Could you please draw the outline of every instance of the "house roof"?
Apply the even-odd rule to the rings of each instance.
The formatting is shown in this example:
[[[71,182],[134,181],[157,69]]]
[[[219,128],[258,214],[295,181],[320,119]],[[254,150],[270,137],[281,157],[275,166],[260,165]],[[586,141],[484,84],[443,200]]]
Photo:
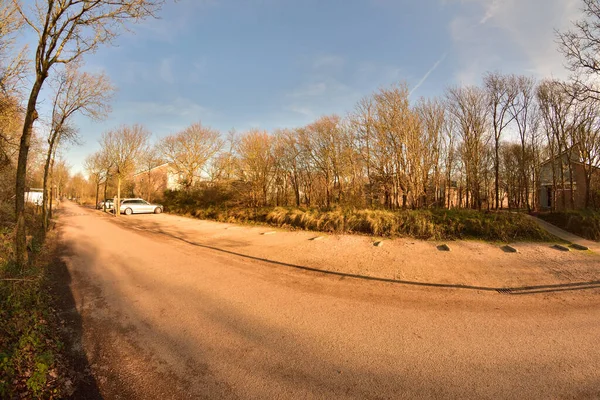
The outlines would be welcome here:
[[[170,164],[169,162],[165,162],[165,163],[159,165],[151,168],[142,170],[134,174],[133,177],[135,177],[144,173],[147,173],[157,169],[161,168]]]
[[[579,144],[580,143],[577,143],[565,150],[561,153],[554,156],[544,161],[539,166],[543,166],[557,159],[566,155],[573,154],[573,150],[578,148]],[[572,157],[569,157],[569,161],[574,164],[576,164],[584,166],[590,166],[595,169],[600,169],[600,168],[590,164],[587,164],[583,162],[578,159],[572,159]]]

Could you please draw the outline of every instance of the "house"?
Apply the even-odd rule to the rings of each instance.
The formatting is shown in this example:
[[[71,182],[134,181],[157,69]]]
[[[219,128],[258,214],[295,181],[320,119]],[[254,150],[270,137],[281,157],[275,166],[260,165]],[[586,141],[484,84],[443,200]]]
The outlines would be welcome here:
[[[538,194],[538,207],[542,210],[582,209],[594,205],[595,194],[600,188],[600,168],[585,164],[580,160],[578,148],[574,145],[572,148],[558,155],[543,162],[540,167]],[[585,204],[588,195],[590,199],[589,204]],[[591,179],[588,183],[588,174]]]
[[[165,190],[177,190],[181,189],[180,180],[181,182],[180,176],[170,163],[163,163],[163,164],[147,169],[138,172],[133,175],[133,195],[151,201],[161,197]]]

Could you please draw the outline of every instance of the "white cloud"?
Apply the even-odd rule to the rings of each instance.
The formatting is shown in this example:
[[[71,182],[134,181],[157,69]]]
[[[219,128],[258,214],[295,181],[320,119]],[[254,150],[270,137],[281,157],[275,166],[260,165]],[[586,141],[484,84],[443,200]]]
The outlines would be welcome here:
[[[483,25],[484,24],[489,20],[494,17],[498,10],[500,6],[500,2],[497,0],[493,0],[487,5],[485,15],[483,16],[479,22],[479,24]]]
[[[174,84],[175,80],[171,65],[171,59],[169,58],[165,58],[160,61],[160,64],[158,69],[159,75],[163,81],[169,84]]]
[[[323,82],[318,82],[316,83],[312,83],[304,85],[296,89],[287,95],[289,97],[295,98],[320,96],[326,92],[328,88],[327,83]]]
[[[315,69],[338,68],[341,68],[345,66],[345,59],[340,56],[332,54],[321,55],[316,57],[313,62],[312,67]]]
[[[295,104],[291,104],[291,105],[285,107],[284,109],[290,111],[294,113],[299,114],[305,117],[314,118],[315,114],[313,110],[306,106],[300,106]]]
[[[532,71],[537,78],[551,76],[566,78],[568,74],[563,66],[564,62],[562,55],[558,52],[555,40],[555,30],[562,30],[569,27],[571,22],[580,16],[580,0],[460,0],[460,13],[450,22],[450,31],[454,44],[458,66],[456,77],[459,82],[469,84],[478,82],[483,73],[490,70],[501,70],[501,72],[527,73]]]
[[[146,101],[132,101],[124,102],[122,108],[124,113],[130,114],[138,118],[142,116],[154,118],[164,116],[185,118],[194,121],[215,115],[210,109],[209,109],[191,101],[191,100],[179,97],[170,102]]]

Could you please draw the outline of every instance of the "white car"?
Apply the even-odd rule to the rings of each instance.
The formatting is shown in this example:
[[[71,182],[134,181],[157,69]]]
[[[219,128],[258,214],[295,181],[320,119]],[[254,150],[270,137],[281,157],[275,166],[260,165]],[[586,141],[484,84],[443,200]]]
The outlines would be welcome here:
[[[152,204],[140,198],[129,198],[125,199],[122,199],[120,203],[120,214],[130,215],[136,213],[152,213],[159,214],[163,212],[163,206],[156,204]]]
[[[105,201],[101,201],[97,204],[96,208],[100,210],[104,209],[105,206],[107,210],[109,210],[113,209],[113,199],[106,199]]]

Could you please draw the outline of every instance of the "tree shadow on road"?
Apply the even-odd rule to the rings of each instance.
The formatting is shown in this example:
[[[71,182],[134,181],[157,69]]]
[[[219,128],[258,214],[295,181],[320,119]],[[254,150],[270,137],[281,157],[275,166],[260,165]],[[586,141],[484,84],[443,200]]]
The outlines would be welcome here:
[[[83,333],[82,318],[76,307],[74,297],[71,288],[71,275],[63,259],[68,249],[63,244],[59,244],[54,251],[52,262],[48,267],[49,285],[53,295],[58,314],[65,324],[62,333],[62,339],[65,344],[65,353],[70,358],[74,390],[72,399],[83,399],[94,400],[103,399],[91,370],[89,361],[83,349]]]

